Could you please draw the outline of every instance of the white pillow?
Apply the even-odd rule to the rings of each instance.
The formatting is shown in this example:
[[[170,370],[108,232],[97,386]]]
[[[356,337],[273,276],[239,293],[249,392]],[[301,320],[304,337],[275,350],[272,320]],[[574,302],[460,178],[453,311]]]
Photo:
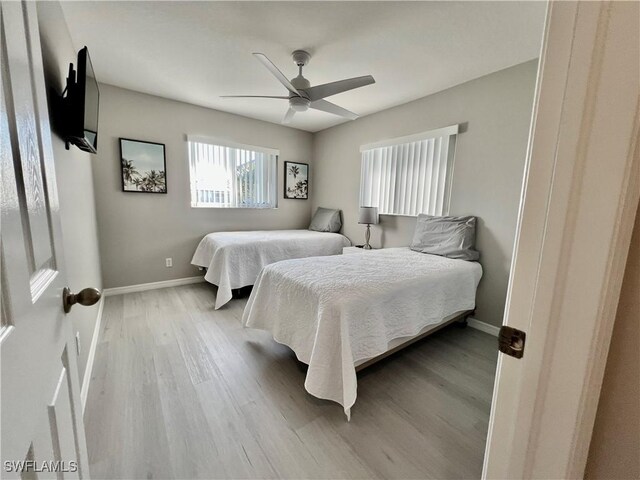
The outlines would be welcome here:
[[[309,229],[310,230],[322,232],[331,232],[335,233],[340,231],[342,224],[340,210],[330,209],[318,207],[312,219]]]
[[[411,249],[419,252],[438,255],[450,258],[474,261],[479,259],[479,252],[475,250],[475,238],[476,216],[435,216],[420,214],[417,220],[413,240],[410,246]]]

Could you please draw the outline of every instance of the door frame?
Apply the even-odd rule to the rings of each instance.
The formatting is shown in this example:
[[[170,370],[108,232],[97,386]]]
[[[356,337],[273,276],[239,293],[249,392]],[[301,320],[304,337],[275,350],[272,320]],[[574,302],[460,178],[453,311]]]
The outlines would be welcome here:
[[[500,353],[496,377],[482,478],[582,478],[584,472],[640,191],[639,124],[639,4],[635,2],[553,2],[549,3],[539,68],[532,122],[504,324],[527,331],[524,358],[519,360]]]

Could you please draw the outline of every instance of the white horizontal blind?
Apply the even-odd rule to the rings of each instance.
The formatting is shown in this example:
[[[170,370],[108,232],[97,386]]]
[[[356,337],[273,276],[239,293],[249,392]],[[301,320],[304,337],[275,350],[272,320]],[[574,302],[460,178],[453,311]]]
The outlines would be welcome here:
[[[222,145],[189,136],[188,142],[191,183],[191,206],[196,207],[235,208],[275,208],[277,204],[277,165],[278,151],[248,146],[235,146]]]
[[[458,125],[434,131],[361,147],[362,156],[360,194],[360,206],[377,206],[380,214],[390,214],[414,216],[423,213],[434,215],[444,215],[448,214],[451,177],[453,166],[453,156]]]

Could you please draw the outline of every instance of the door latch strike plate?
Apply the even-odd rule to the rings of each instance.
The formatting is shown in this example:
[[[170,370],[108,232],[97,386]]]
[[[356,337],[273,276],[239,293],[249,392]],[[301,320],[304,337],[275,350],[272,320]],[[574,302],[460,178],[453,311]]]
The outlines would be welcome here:
[[[526,332],[507,326],[501,326],[499,334],[499,351],[505,354],[519,359],[523,357],[526,336]]]

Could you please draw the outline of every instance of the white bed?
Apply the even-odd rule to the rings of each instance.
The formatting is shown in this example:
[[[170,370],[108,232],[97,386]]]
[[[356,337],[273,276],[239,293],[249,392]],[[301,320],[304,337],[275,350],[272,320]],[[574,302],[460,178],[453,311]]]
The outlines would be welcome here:
[[[350,241],[342,234],[305,230],[276,230],[268,231],[217,232],[206,235],[198,245],[191,262],[194,265],[207,268],[205,280],[218,286],[215,308],[219,308],[232,299],[232,289],[237,289],[254,284],[259,273],[265,265],[284,260],[317,256],[336,255],[342,253],[342,247],[351,245]]]
[[[476,289],[483,272],[479,263],[414,252],[408,248],[390,248],[358,254],[283,261],[265,267],[258,277],[243,314],[243,325],[269,331],[275,340],[290,347],[299,360],[309,365],[305,381],[305,390],[317,397],[332,400],[342,405],[348,418],[356,397],[357,384],[356,367],[387,352],[403,340],[415,337],[454,318],[457,314],[475,309]]]

